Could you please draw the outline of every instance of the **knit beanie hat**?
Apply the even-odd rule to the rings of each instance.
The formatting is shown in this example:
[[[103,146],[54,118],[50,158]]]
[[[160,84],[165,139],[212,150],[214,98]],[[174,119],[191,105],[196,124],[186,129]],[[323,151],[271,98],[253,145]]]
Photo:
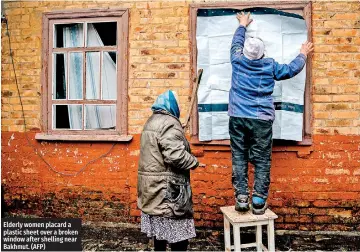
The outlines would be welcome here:
[[[255,60],[259,59],[264,55],[264,51],[265,47],[263,41],[258,38],[248,37],[245,41],[243,53],[244,53],[245,57],[251,60]]]

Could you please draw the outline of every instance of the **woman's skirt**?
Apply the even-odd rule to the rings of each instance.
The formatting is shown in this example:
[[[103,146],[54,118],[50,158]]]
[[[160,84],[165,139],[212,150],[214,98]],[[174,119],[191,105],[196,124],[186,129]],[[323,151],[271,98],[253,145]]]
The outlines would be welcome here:
[[[195,229],[194,220],[193,218],[179,219],[175,219],[158,216],[153,216],[146,214],[142,212],[141,215],[141,232],[146,233],[148,237],[156,237],[157,240],[165,240],[169,243],[174,243],[196,237]]]

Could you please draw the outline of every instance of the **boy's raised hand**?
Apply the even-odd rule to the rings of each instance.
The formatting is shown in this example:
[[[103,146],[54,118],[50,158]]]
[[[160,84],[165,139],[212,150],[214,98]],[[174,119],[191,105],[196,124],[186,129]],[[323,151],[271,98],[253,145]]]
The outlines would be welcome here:
[[[313,43],[310,42],[306,42],[303,44],[302,45],[300,52],[301,53],[305,55],[306,56],[312,52],[313,52],[314,48]]]
[[[254,20],[250,19],[250,12],[249,12],[246,14],[243,12],[240,13],[242,14],[238,13],[237,14],[237,18],[239,21],[240,25],[244,26],[245,27],[246,27]]]

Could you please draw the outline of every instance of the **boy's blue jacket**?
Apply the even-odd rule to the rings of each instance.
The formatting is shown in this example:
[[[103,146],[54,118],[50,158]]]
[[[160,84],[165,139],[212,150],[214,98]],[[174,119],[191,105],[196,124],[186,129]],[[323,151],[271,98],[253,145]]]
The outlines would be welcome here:
[[[271,94],[273,93],[274,85],[275,84],[274,80],[283,80],[291,78],[298,74],[303,68],[306,62],[306,55],[300,54],[289,64],[280,64],[271,58],[264,58],[257,60],[248,60],[243,54],[243,50],[245,39],[246,28],[240,25],[236,31],[233,38],[231,49],[232,79],[231,87],[229,95],[229,107],[228,112],[229,116],[238,117],[250,118],[273,121],[275,117],[275,111]]]

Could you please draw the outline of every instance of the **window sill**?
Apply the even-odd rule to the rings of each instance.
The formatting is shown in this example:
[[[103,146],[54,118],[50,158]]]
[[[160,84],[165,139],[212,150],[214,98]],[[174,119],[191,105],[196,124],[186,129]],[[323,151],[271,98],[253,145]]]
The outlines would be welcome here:
[[[133,136],[129,135],[61,135],[41,133],[37,133],[35,136],[36,141],[37,140],[44,141],[87,141],[108,142],[129,142],[132,140]]]
[[[299,156],[307,155],[311,153],[314,149],[312,145],[312,138],[309,136],[304,137],[303,141],[299,142],[295,142],[279,141],[274,142],[272,152],[297,152]],[[199,141],[197,136],[191,136],[190,143],[195,146],[201,148],[205,151],[230,151],[230,140],[216,140],[205,142]]]

